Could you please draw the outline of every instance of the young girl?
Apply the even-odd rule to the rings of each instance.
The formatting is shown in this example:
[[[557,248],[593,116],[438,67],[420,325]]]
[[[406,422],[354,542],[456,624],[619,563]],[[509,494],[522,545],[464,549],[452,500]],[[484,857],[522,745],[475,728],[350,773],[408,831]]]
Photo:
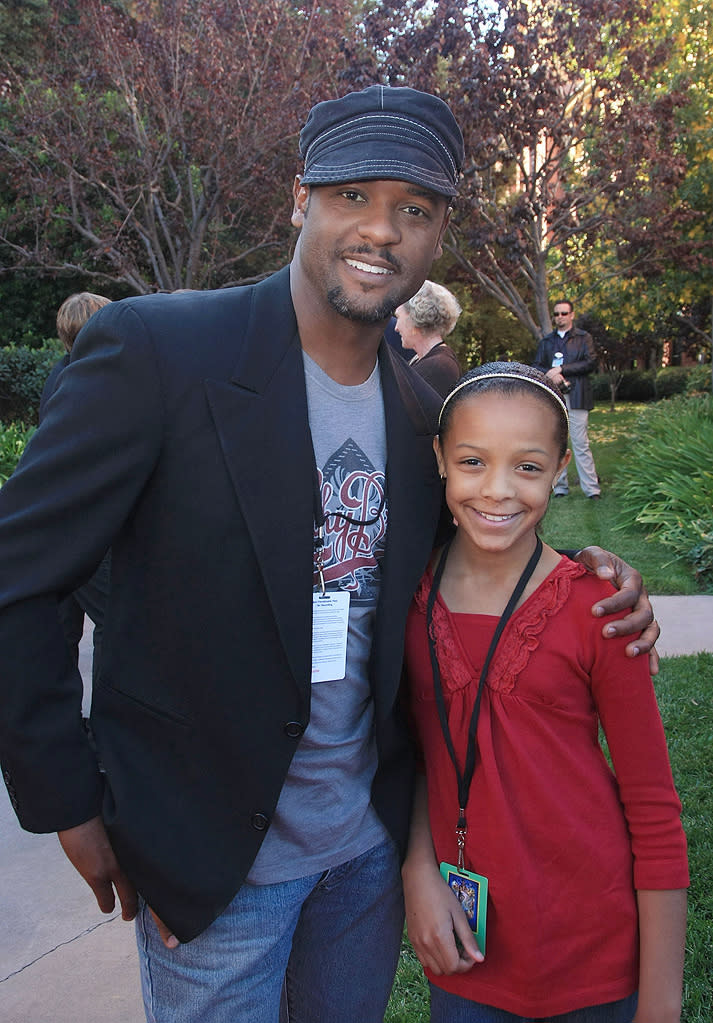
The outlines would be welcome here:
[[[655,695],[644,661],[624,656],[625,640],[605,640],[590,610],[611,588],[540,541],[536,530],[545,513],[551,489],[568,460],[566,405],[542,373],[517,363],[493,363],[467,373],[444,402],[435,450],[456,527],[454,539],[437,553],[418,590],[408,620],[406,650],[411,709],[426,771],[417,789],[409,851],[403,871],[409,936],[431,982],[431,1023],[518,1023],[535,1020],[580,1023],[676,1023],[680,1018],[688,870],[685,839]],[[605,730],[615,774],[609,767],[597,739],[600,720]]]

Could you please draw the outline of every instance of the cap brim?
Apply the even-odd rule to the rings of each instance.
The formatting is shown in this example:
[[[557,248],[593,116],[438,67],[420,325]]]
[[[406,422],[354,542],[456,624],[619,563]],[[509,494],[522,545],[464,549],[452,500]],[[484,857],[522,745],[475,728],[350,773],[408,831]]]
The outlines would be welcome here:
[[[300,179],[303,183],[312,185],[354,182],[372,180],[400,180],[408,182],[450,199],[458,193],[456,188],[437,160],[432,158],[420,148],[412,148],[402,144],[398,146],[398,158],[384,152],[390,147],[361,141],[352,145],[344,145],[330,152],[328,161],[321,163],[314,161]]]

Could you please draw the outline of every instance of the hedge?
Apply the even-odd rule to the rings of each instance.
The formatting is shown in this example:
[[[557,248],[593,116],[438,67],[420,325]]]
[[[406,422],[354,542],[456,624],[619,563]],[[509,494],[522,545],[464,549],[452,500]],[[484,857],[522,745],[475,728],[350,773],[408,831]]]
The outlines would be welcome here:
[[[617,390],[616,401],[649,402],[682,394],[711,393],[711,364],[665,367],[658,370],[628,370],[623,372]],[[604,373],[593,374],[592,383],[595,401],[604,402],[610,401],[609,376]]]
[[[617,388],[616,401],[650,402],[656,400],[655,372],[648,370],[628,370],[623,372]],[[594,374],[593,379],[593,390],[595,401],[611,401],[609,378],[607,374]]]
[[[63,356],[64,351],[60,342],[56,339],[45,340],[41,348],[10,345],[0,349],[0,421],[7,423],[16,422],[36,426],[40,399],[45,382],[54,363]]]

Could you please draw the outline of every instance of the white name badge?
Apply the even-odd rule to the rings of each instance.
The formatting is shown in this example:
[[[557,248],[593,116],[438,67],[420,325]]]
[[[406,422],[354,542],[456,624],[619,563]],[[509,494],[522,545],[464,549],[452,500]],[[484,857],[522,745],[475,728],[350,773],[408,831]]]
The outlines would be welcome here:
[[[324,594],[313,593],[312,667],[311,683],[316,683],[344,679],[346,671],[346,656],[350,593],[343,591],[330,591]]]

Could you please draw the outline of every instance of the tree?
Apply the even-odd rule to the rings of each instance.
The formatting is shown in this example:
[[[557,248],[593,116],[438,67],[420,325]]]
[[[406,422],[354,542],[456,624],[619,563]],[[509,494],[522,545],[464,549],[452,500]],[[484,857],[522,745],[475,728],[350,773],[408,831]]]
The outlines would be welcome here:
[[[49,18],[48,0],[0,0],[0,50],[5,60],[16,68],[20,68],[34,61],[40,41],[44,36]]]
[[[680,221],[690,210],[671,201],[686,169],[685,155],[674,149],[675,113],[685,97],[674,92],[653,98],[645,91],[668,56],[664,45],[652,47],[637,29],[651,7],[643,0],[439,0],[431,15],[405,19],[403,30],[389,38],[384,63],[391,82],[402,80],[438,91],[450,102],[463,126],[468,157],[463,199],[455,215],[448,247],[464,275],[503,305],[537,338],[550,330],[549,280],[570,281],[597,237],[616,238],[618,263],[606,272],[624,273],[633,266],[642,269],[668,252]],[[384,32],[376,14],[369,26],[374,40]],[[410,4],[388,3],[408,13]]]
[[[611,411],[615,408],[618,390],[627,371],[632,370],[635,366],[640,369],[658,364],[658,358],[652,358],[651,336],[646,329],[637,331],[623,329],[618,321],[612,318],[601,319],[590,311],[577,318],[579,326],[591,334],[598,354],[600,371],[606,376],[609,388],[610,404]]]
[[[313,101],[339,93],[340,49],[352,6],[344,0],[325,5],[294,0],[138,0],[125,7],[87,0],[75,9],[59,0],[49,0],[53,18],[41,72],[28,79],[10,66],[0,109],[3,132],[0,190],[10,199],[0,217],[0,252],[8,268],[81,275],[97,282],[121,282],[135,292],[228,285],[261,276],[283,261],[289,244],[289,184],[296,170],[296,134]]]
[[[614,239],[599,239],[580,262],[578,281],[581,290],[589,293],[588,308],[602,320],[617,327],[619,339],[629,339],[629,345],[649,335],[649,347],[665,348],[675,360],[684,354],[695,359],[708,357],[713,339],[713,245],[710,234],[713,211],[713,137],[710,129],[713,92],[713,12],[708,3],[685,3],[680,0],[658,0],[644,31],[653,48],[659,39],[667,40],[668,58],[648,84],[651,97],[686,94],[686,103],[675,108],[676,135],[672,146],[686,158],[686,172],[672,196],[671,206],[690,213],[679,220],[679,236],[660,239],[658,224],[653,223],[653,244],[643,232],[633,245],[642,244],[659,257],[642,261],[621,274],[621,253]]]
[[[661,0],[656,6],[652,32],[673,40],[671,57],[663,71],[661,86],[670,90],[686,90],[687,102],[680,112],[679,148],[686,154],[688,172],[679,190],[686,202],[701,215],[690,225],[688,241],[696,257],[690,264],[666,266],[658,283],[677,296],[676,306],[669,313],[678,332],[677,341],[680,348],[699,355],[710,353],[713,364],[713,240],[710,235],[713,218],[713,135],[710,130],[713,113],[713,11],[709,3],[678,0]]]
[[[2,6],[50,12],[43,66],[32,75],[16,66],[8,68],[0,103],[0,260],[13,273],[82,274],[87,287],[119,282],[134,291],[227,285],[261,277],[289,255],[288,184],[296,168],[296,133],[312,102],[378,81],[411,85],[438,93],[450,103],[464,128],[468,158],[463,191],[452,220],[447,273],[502,307],[534,340],[549,329],[550,285],[573,288],[579,298],[621,275],[648,282],[675,265],[693,279],[702,259],[704,200],[711,178],[704,170],[704,106],[695,116],[697,148],[681,145],[681,122],[691,108],[683,70],[690,65],[691,44],[677,74],[668,70],[685,33],[661,29],[653,40],[648,37],[652,0],[437,0],[427,5],[411,0],[339,0],[327,6],[312,0],[141,0],[130,2],[15,0]],[[686,21],[683,0],[671,0],[671,13]],[[686,167],[699,167],[694,190]]]

